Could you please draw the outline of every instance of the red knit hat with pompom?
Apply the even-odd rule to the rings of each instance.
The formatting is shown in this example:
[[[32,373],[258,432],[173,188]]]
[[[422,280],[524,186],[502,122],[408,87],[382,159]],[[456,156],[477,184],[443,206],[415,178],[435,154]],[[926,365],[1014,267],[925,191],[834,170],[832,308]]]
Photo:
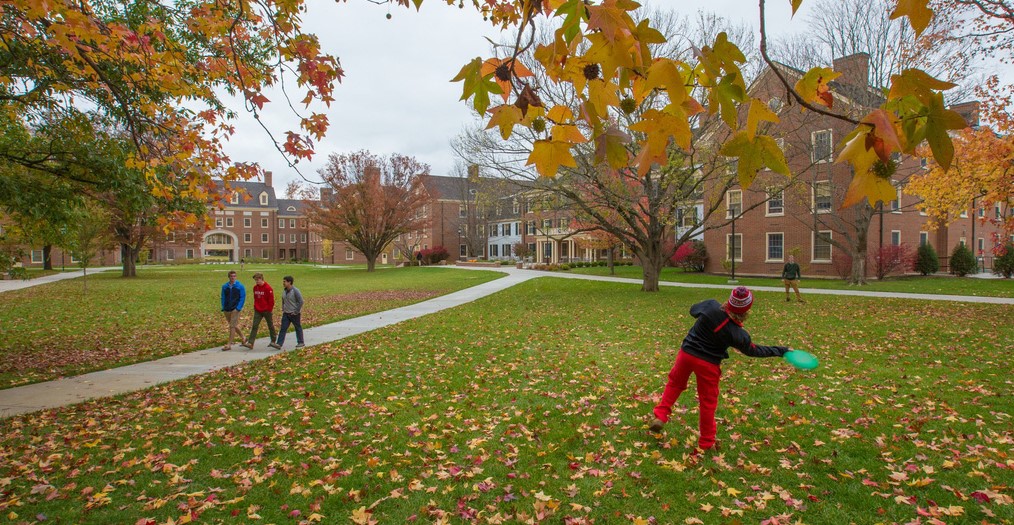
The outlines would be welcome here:
[[[733,289],[728,300],[728,308],[731,313],[744,314],[751,308],[753,301],[753,295],[749,289],[743,286],[740,286]]]

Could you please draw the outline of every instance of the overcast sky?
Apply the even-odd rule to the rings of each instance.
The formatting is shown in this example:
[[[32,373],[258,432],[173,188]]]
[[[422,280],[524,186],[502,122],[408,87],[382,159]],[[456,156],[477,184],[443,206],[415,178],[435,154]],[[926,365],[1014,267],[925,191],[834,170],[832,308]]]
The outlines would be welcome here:
[[[433,175],[451,175],[456,160],[449,143],[473,118],[461,96],[461,84],[449,82],[464,65],[477,56],[490,57],[490,44],[484,37],[500,42],[501,36],[466,2],[465,9],[449,6],[441,0],[426,0],[419,11],[356,0],[338,4],[332,0],[309,0],[310,9],[305,19],[305,30],[319,35],[324,51],[340,58],[346,77],[335,89],[335,101],[326,112],[331,124],[327,137],[316,145],[314,159],[297,164],[304,177],[315,180],[328,155],[365,149],[380,155],[399,153],[413,156],[419,161],[429,164]],[[234,161],[256,162],[273,173],[274,186],[280,194],[290,180],[298,178],[253,119],[244,115],[236,123],[237,132],[226,149]],[[738,23],[757,25],[757,2],[749,0],[684,0],[677,2],[656,2],[688,14],[707,9]],[[807,5],[790,21],[789,0],[768,1],[767,22],[773,35],[799,31],[805,23]],[[267,104],[262,118],[278,139],[284,139],[284,132],[299,126],[280,96],[269,94],[273,104]],[[297,93],[291,96],[297,103],[303,96]]]

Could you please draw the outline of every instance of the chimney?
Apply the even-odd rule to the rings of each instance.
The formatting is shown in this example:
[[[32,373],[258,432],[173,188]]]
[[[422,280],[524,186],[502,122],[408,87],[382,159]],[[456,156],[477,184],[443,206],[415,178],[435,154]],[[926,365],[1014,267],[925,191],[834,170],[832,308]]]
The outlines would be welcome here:
[[[851,55],[839,58],[833,60],[833,69],[842,74],[836,80],[843,84],[858,87],[867,87],[869,82],[869,55],[866,53],[856,53]]]
[[[980,124],[979,119],[979,101],[971,101],[952,105],[948,109],[955,111],[963,117],[970,128],[978,128]]]
[[[272,172],[270,171],[264,171],[264,182],[268,187],[272,187]]]
[[[330,188],[320,188],[320,198],[321,202],[326,202],[330,200],[333,194],[333,190]]]

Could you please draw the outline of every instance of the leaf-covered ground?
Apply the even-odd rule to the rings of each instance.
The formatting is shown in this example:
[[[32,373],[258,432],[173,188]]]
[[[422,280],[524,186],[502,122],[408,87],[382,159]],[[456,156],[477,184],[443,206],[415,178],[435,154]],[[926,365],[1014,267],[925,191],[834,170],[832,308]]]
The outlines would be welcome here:
[[[0,389],[221,345],[226,341],[225,321],[220,313],[219,287],[227,280],[228,267],[183,266],[157,269],[142,268],[137,279],[124,279],[112,272],[71,280],[5,293],[0,320],[4,335],[0,340]],[[462,270],[409,268],[378,271],[371,274],[359,270],[327,269],[304,266],[255,266],[246,268],[239,276],[247,288],[248,297],[241,325],[248,334],[253,311],[252,272],[262,271],[276,292],[275,327],[280,325],[282,276],[291,274],[306,299],[302,325],[309,327],[410,304],[496,278],[503,274]],[[262,323],[257,336],[268,337],[266,325]]]
[[[757,342],[807,348],[821,359],[821,368],[801,373],[779,359],[751,359],[737,353],[724,364],[717,453],[695,454],[697,404],[690,390],[673,419],[660,436],[647,433],[648,418],[690,319],[687,308],[716,291],[675,289],[645,295],[635,286],[541,278],[462,307],[340,342],[291,353],[124,396],[5,420],[0,445],[0,517],[14,523],[588,523],[937,524],[1014,522],[1012,390],[1014,311],[1008,306],[818,297],[805,304],[779,302],[779,294],[759,293],[748,326]]]

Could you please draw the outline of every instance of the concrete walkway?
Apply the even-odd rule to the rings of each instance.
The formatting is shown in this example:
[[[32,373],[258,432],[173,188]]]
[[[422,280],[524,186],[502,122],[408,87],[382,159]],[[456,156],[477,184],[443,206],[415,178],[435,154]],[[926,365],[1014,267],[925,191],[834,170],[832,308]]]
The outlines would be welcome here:
[[[76,278],[84,276],[84,270],[61,272],[32,279],[24,280],[17,279],[13,280],[0,280],[0,293],[10,291],[17,290],[39,285],[67,279]],[[89,268],[87,271],[88,275],[113,270],[120,270],[120,267],[98,267],[96,268]]]
[[[218,347],[59,380],[0,390],[0,418],[73,404],[91,399],[130,392],[174,380],[268,357],[277,353],[267,348],[268,338],[257,340],[253,351],[235,344],[231,352],[224,352]],[[500,271],[506,273],[505,277],[433,299],[395,309],[307,329],[304,333],[305,344],[309,346],[331,342],[464,304],[538,277],[578,279],[641,285],[640,279],[525,270],[511,267],[485,268],[458,268],[465,269]],[[950,301],[1014,305],[1014,298],[1009,298],[893,293],[849,290],[801,289],[806,295],[827,295],[900,298],[933,301]],[[729,290],[735,286],[668,282],[662,281],[659,286]],[[785,292],[783,287],[753,286],[753,291]],[[295,342],[294,333],[286,337],[287,348],[291,349]]]

